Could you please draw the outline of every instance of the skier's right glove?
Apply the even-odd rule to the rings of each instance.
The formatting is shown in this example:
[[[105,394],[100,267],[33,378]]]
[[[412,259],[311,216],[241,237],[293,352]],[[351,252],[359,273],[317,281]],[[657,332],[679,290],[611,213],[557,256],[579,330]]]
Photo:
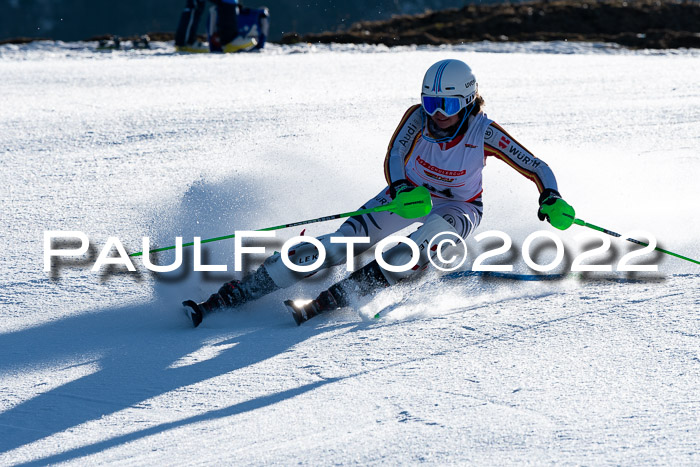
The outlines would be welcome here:
[[[416,187],[407,180],[405,179],[400,179],[391,183],[390,187],[390,195],[392,199],[396,199],[396,196],[400,193],[406,191],[411,191]]]
[[[546,220],[554,227],[561,230],[566,230],[572,225],[575,217],[575,212],[574,208],[561,198],[560,194],[555,190],[551,189],[547,189],[542,192],[539,200],[540,206],[538,213],[538,218],[542,221]]]

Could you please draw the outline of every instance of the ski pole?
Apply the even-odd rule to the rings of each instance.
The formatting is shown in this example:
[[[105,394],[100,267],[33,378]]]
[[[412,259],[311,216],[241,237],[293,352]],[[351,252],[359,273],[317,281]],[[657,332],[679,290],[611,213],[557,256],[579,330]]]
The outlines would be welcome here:
[[[399,193],[393,201],[385,205],[375,207],[356,211],[337,214],[266,228],[256,230],[259,231],[269,231],[282,229],[309,224],[328,221],[342,218],[371,213],[387,211],[391,211],[402,217],[409,219],[424,217],[432,210],[432,201],[430,193],[425,187],[417,187],[411,191]],[[226,239],[235,238],[235,234],[202,240],[201,243],[208,243]],[[151,253],[175,249],[176,245],[148,250]],[[182,245],[184,247],[194,246],[194,242],[190,242]],[[141,256],[144,252],[139,252],[128,255],[131,256]]]
[[[620,234],[598,226],[589,223],[583,220],[567,214],[563,214],[572,219],[573,219],[573,223],[582,226],[601,232],[614,237],[621,237]],[[657,247],[653,250],[666,254],[691,262],[696,264],[700,264],[700,261],[695,260],[670,251]],[[644,246],[648,246],[650,244],[631,238],[627,238],[626,240],[633,243]]]

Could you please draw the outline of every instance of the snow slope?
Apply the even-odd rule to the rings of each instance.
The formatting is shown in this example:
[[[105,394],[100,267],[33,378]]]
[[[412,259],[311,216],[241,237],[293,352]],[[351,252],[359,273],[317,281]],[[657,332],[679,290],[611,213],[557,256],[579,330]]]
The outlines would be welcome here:
[[[584,220],[623,233],[639,229],[652,233],[664,248],[699,259],[700,91],[696,82],[700,67],[695,51],[631,52],[594,44],[478,44],[456,48],[270,47],[261,53],[231,56],[175,55],[169,43],[150,51],[96,53],[89,44],[42,43],[0,47],[0,249],[0,464],[116,463],[123,464],[372,464],[455,463],[686,464],[700,463],[700,277],[697,265],[658,255],[649,256],[660,272],[627,275],[617,272],[539,282],[469,278],[437,286],[431,276],[296,327],[281,305],[285,298],[309,297],[344,274],[335,269],[233,312],[212,316],[193,331],[178,306],[184,298],[204,298],[235,273],[193,273],[191,251],[179,273],[156,277],[136,262],[138,274],[116,269],[93,273],[89,270],[108,237],[117,236],[129,251],[139,251],[144,234],[163,247],[179,236],[208,238],[356,209],[384,186],[382,163],[388,141],[405,108],[417,101],[422,73],[436,60],[451,57],[465,60],[476,72],[489,115],[555,170],[562,193]],[[520,258],[520,247],[530,232],[552,229],[536,220],[536,187],[498,161],[489,161],[485,170],[485,217],[478,231],[499,230],[513,237],[515,271],[532,274]],[[43,272],[43,233],[48,230],[78,230],[87,233],[93,244],[85,259],[58,261],[50,273]],[[207,262],[231,264],[232,241],[222,241],[205,249]],[[578,226],[558,234],[568,247],[563,273],[580,250],[576,236],[586,230]],[[614,265],[629,248],[625,242],[613,241],[613,253],[598,259]],[[340,223],[308,225],[307,235],[325,234]],[[278,231],[278,244],[302,229]],[[469,242],[471,260],[485,246]],[[370,318],[380,309],[387,315],[378,321]]]

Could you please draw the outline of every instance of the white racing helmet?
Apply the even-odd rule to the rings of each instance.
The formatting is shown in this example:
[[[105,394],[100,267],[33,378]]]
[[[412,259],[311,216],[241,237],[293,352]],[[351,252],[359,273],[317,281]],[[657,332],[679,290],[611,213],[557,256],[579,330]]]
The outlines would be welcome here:
[[[421,95],[421,102],[426,113],[431,116],[439,111],[447,116],[453,116],[474,103],[477,93],[478,87],[476,79],[470,67],[462,61],[450,59],[437,62],[428,69],[424,76]]]

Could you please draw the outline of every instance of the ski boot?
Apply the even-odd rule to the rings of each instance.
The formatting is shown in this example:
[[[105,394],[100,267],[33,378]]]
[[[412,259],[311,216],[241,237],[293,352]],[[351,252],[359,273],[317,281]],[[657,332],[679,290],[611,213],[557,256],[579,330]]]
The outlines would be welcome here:
[[[184,309],[185,314],[190,318],[192,322],[194,327],[198,327],[202,322],[204,313],[196,302],[192,300],[186,300],[182,302],[182,306],[189,307]]]
[[[192,321],[195,328],[200,325],[205,315],[227,308],[234,308],[242,305],[247,302],[261,297],[272,292],[278,288],[274,283],[263,266],[252,274],[246,277],[241,281],[237,280],[233,280],[224,284],[217,293],[212,294],[206,301],[197,303],[192,300],[183,301],[182,305],[186,307],[185,311],[186,314]]]
[[[202,42],[197,40],[191,44],[182,45],[178,46],[175,46],[175,51],[183,53],[209,53],[210,51],[209,45]]]
[[[238,36],[232,41],[222,47],[222,51],[225,53],[233,53],[241,51],[246,51],[254,48],[258,43],[256,39],[252,37],[246,37]]]
[[[283,302],[292,315],[295,321],[299,325],[317,315],[328,311],[351,306],[351,295],[364,296],[370,294],[381,288],[387,287],[390,285],[376,261],[373,261],[362,268],[319,294],[315,300],[306,301],[300,300],[287,300]]]
[[[185,309],[185,313],[189,316],[196,328],[202,321],[205,314],[209,314],[220,309],[227,307],[236,307],[246,302],[247,298],[240,287],[241,281],[234,280],[224,284],[217,293],[212,294],[205,302],[197,303],[192,300],[187,300],[182,302],[183,306],[190,307]]]
[[[333,310],[343,307],[329,289],[323,292],[314,300],[309,301],[291,300],[285,300],[284,303],[292,315],[298,326],[315,316],[324,312]]]

